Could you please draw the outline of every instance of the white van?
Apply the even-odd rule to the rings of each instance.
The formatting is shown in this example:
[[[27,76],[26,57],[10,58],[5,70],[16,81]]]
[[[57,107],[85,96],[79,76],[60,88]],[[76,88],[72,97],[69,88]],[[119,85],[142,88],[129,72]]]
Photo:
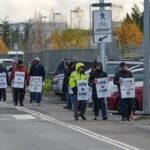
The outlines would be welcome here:
[[[12,67],[14,60],[12,59],[2,58],[4,59],[0,59],[0,62],[1,60],[4,64],[7,70],[7,71]]]

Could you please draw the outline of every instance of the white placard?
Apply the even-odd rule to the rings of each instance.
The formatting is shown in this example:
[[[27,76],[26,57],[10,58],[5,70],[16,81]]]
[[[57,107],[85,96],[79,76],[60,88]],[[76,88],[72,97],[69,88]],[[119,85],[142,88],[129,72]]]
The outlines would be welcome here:
[[[31,76],[30,79],[30,83],[29,88],[30,86],[30,92],[42,92],[42,77],[36,76]]]
[[[81,101],[82,100],[88,100],[89,99],[88,92],[89,92],[88,81],[86,80],[78,80],[77,83],[77,90],[78,88],[77,96],[77,100]]]
[[[16,88],[24,88],[25,77],[25,73],[23,72],[16,71],[15,74],[14,80],[14,84],[13,87]]]
[[[4,73],[0,73],[0,89],[7,88],[7,82],[6,77],[6,73],[2,72]]]
[[[120,85],[121,89],[121,98],[135,98],[135,87],[134,78],[121,78],[120,81],[121,81]]]
[[[96,79],[96,84],[97,98],[103,98],[107,97],[108,93],[108,78],[100,78]]]

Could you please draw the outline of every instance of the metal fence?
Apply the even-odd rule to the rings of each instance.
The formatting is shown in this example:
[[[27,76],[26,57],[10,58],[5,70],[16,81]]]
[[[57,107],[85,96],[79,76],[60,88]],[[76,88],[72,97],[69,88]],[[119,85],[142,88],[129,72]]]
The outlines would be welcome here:
[[[25,56],[25,64],[27,64],[27,65],[32,61],[34,57],[39,57],[41,60],[41,62],[44,66],[47,73],[52,72],[53,72],[60,61],[61,59],[68,58],[77,57],[80,59],[78,60],[89,61],[99,60],[100,56],[100,50],[98,49],[70,49],[72,50],[66,49],[68,50],[50,50],[38,52],[26,53]],[[112,47],[114,46],[109,46],[109,44],[106,48],[107,54],[107,56],[112,57],[121,57],[121,49],[117,48]],[[142,55],[142,49],[131,49],[130,52],[130,54],[138,54]],[[0,55],[0,58],[5,58],[9,57],[5,54],[6,55]]]

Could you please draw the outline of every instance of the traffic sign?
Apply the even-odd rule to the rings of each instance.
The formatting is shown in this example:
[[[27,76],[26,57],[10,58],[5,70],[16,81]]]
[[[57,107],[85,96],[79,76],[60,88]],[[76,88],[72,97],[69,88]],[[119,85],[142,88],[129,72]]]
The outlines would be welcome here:
[[[95,43],[106,42],[111,42],[112,40],[112,19],[111,10],[96,10],[94,11],[93,12],[93,40]]]

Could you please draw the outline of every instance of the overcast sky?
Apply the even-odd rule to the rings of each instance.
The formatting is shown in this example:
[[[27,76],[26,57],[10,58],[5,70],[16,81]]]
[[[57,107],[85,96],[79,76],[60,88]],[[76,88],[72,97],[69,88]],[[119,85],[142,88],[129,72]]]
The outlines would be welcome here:
[[[37,12],[41,12],[43,16],[47,16],[47,18],[48,18],[52,17],[52,13],[55,12],[60,12],[64,15],[68,22],[69,23],[70,10],[72,10],[79,6],[84,10],[82,21],[82,25],[87,25],[89,20],[89,4],[93,3],[97,3],[100,1],[98,0],[0,0],[0,7],[1,5],[0,12],[0,19],[5,19],[3,18],[8,17],[8,20],[12,22],[21,21],[26,21],[34,17],[35,10]],[[142,7],[141,1],[142,2],[144,1],[142,0],[105,0],[105,2],[110,2],[113,4],[121,5],[123,6],[123,10],[119,9],[120,11],[119,13],[115,11],[113,11],[113,13],[116,19],[121,18],[128,12],[130,12],[130,10],[134,3],[135,3]]]

